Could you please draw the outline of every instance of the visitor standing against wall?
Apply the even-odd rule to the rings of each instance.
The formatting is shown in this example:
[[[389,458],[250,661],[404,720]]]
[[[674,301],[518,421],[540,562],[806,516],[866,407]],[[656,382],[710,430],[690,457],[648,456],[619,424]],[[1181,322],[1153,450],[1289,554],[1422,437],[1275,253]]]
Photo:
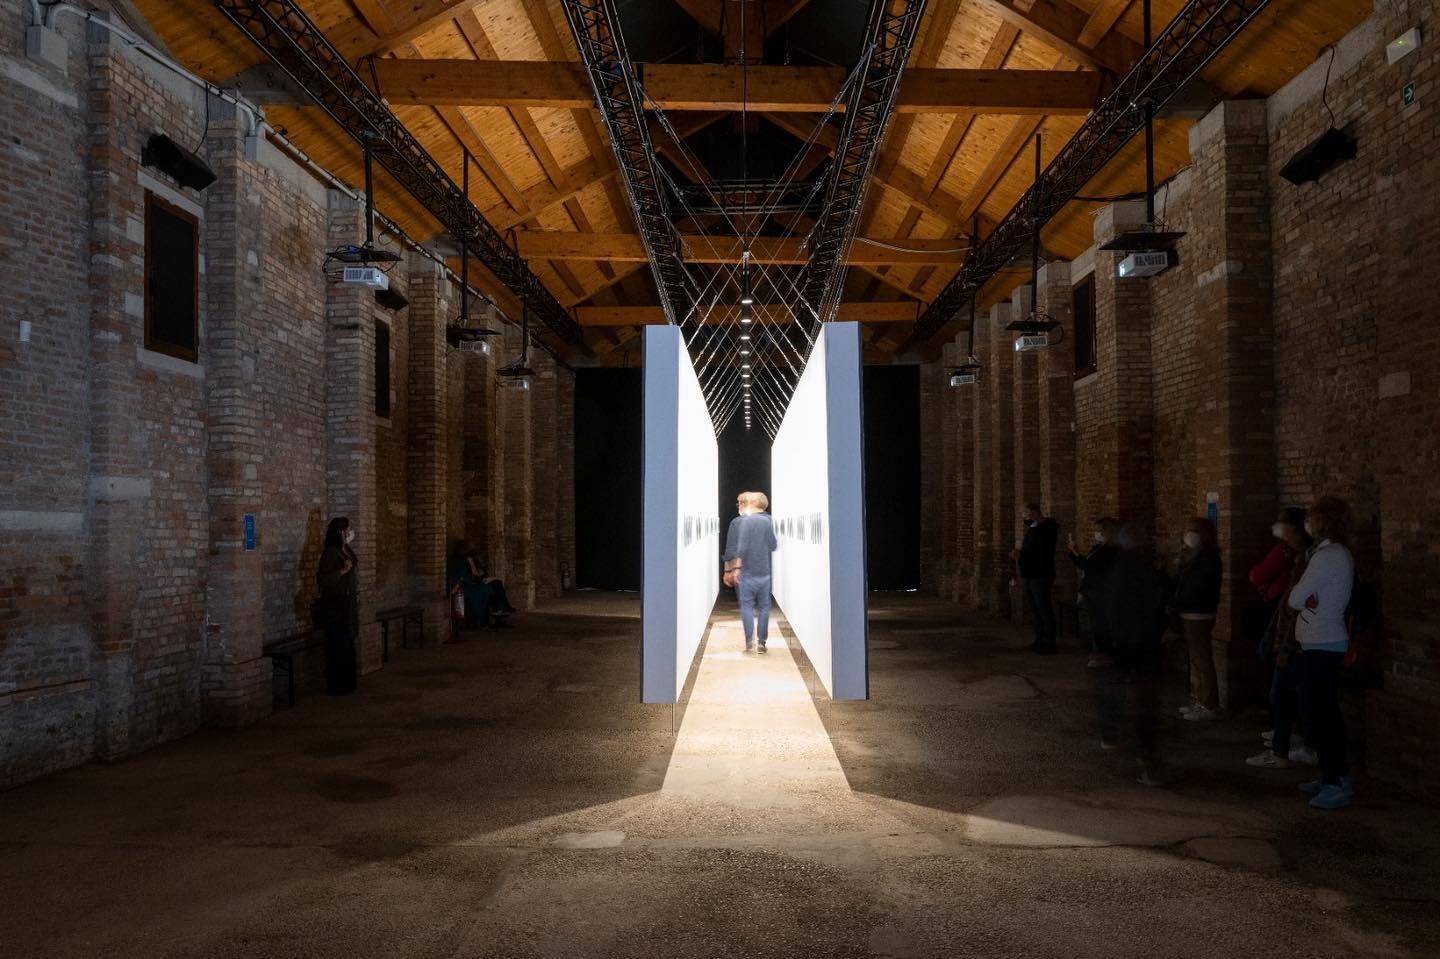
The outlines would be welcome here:
[[[778,545],[771,518],[765,511],[768,507],[768,497],[762,492],[745,492],[736,499],[740,514],[729,526],[725,555],[727,584],[736,587],[747,652],[755,648],[757,639],[759,653],[767,652],[768,625],[771,602],[771,555]]]
[[[1067,553],[1082,577],[1078,589],[1079,608],[1082,612],[1090,649],[1087,668],[1097,668],[1105,665],[1108,660],[1114,629],[1110,615],[1112,608],[1111,595],[1117,587],[1117,573],[1121,552],[1118,542],[1120,523],[1116,518],[1102,517],[1095,521],[1092,544],[1086,553],[1080,554],[1073,536],[1067,537]]]
[[[1193,517],[1182,537],[1182,548],[1176,558],[1172,607],[1180,620],[1190,659],[1190,703],[1179,710],[1183,718],[1192,721],[1209,721],[1219,717],[1219,684],[1214,652],[1213,635],[1220,597],[1222,574],[1222,563],[1214,524],[1204,517]]]
[[[1305,509],[1286,507],[1271,528],[1284,561],[1283,576],[1277,587],[1270,571],[1273,566],[1274,551],[1250,573],[1250,580],[1263,597],[1274,594],[1277,605],[1261,638],[1259,654],[1272,662],[1270,691],[1271,731],[1261,736],[1268,749],[1246,759],[1248,765],[1264,768],[1286,768],[1292,760],[1314,762],[1314,754],[1296,737],[1292,738],[1292,728],[1299,713],[1300,650],[1295,640],[1298,614],[1284,601],[1303,575],[1313,543],[1305,528],[1306,514]]]
[[[1321,769],[1321,779],[1301,785],[1302,791],[1314,794],[1309,804],[1320,809],[1337,809],[1351,804],[1354,789],[1348,771],[1346,729],[1338,698],[1338,680],[1350,646],[1345,614],[1354,586],[1354,560],[1346,545],[1350,515],[1348,503],[1337,497],[1329,496],[1320,498],[1307,514],[1306,529],[1316,542],[1303,574],[1287,596],[1288,607],[1297,612],[1296,641],[1300,649],[1301,709],[1309,743],[1317,752]]]
[[[1058,535],[1058,525],[1054,519],[1044,516],[1039,504],[1031,503],[1026,506],[1023,519],[1026,529],[1021,545],[1013,553],[1021,579],[1027,610],[1034,625],[1034,641],[1028,649],[1034,652],[1047,654],[1056,652],[1056,621],[1052,599],[1053,585],[1056,575],[1054,558]]]
[[[358,558],[351,545],[356,535],[347,517],[335,517],[329,523],[316,575],[319,592],[317,623],[323,631],[327,692],[332,695],[352,694],[357,688],[357,661],[355,645],[358,634]]]

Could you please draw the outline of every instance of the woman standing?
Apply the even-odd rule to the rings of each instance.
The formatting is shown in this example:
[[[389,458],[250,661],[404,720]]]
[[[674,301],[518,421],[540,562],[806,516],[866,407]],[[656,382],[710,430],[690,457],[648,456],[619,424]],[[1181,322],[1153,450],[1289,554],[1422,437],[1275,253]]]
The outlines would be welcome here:
[[[319,590],[319,626],[324,630],[327,692],[332,695],[345,695],[355,692],[357,685],[357,665],[355,645],[358,634],[358,559],[350,544],[355,536],[348,517],[335,517],[329,522],[317,573],[317,582]]]
[[[1286,768],[1292,755],[1292,727],[1297,716],[1300,667],[1299,650],[1295,643],[1297,613],[1283,602],[1303,574],[1312,542],[1306,530],[1306,511],[1300,508],[1286,507],[1271,529],[1278,542],[1277,547],[1250,574],[1250,580],[1267,602],[1274,596],[1277,607],[1273,610],[1261,643],[1260,655],[1273,660],[1270,694],[1272,730],[1265,744],[1270,748],[1246,759],[1248,765],[1265,768]],[[1308,761],[1303,745],[1295,744],[1297,758]]]
[[[1176,571],[1172,605],[1180,620],[1190,658],[1191,703],[1180,710],[1182,717],[1192,721],[1207,721],[1219,718],[1218,679],[1213,647],[1213,634],[1220,596],[1222,568],[1215,527],[1207,518],[1197,517],[1191,519],[1183,536],[1183,545]]]
[[[1354,787],[1348,774],[1346,727],[1338,698],[1338,680],[1350,644],[1344,616],[1354,584],[1354,561],[1346,545],[1350,513],[1349,505],[1338,497],[1326,496],[1317,501],[1307,515],[1306,530],[1316,541],[1303,574],[1287,596],[1287,606],[1297,613],[1295,637],[1300,650],[1300,702],[1308,742],[1318,753],[1322,778],[1301,785],[1301,790],[1314,795],[1309,805],[1322,809],[1336,809],[1351,805]]]

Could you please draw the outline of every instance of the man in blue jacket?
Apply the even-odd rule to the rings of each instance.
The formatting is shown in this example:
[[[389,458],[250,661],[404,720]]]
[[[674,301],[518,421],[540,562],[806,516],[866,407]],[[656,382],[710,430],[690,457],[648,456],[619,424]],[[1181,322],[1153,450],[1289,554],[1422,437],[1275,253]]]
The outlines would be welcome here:
[[[1056,621],[1052,599],[1052,591],[1056,573],[1054,559],[1058,535],[1058,525],[1054,519],[1045,517],[1038,503],[1028,503],[1025,508],[1024,521],[1026,528],[1021,546],[1012,554],[1016,560],[1025,598],[1026,606],[1034,627],[1034,642],[1027,648],[1033,652],[1047,654],[1056,652]]]

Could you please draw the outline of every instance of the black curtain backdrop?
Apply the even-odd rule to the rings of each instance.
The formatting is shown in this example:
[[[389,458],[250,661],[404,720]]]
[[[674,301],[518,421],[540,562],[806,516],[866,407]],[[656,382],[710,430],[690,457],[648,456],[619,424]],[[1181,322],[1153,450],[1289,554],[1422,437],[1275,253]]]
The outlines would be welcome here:
[[[867,366],[863,368],[867,574],[871,590],[900,590],[917,588],[920,583],[920,501],[919,367],[913,366]]]
[[[640,369],[581,369],[577,371],[575,406],[575,484],[577,555],[576,586],[603,589],[639,589],[642,581],[641,562],[643,404],[642,381]]]
[[[639,589],[641,582],[643,411],[642,377],[640,369],[606,370],[580,369],[576,378],[575,455],[577,538],[577,586],[604,589]],[[868,576],[871,589],[910,589],[919,586],[919,417],[918,368],[911,366],[864,367],[866,509]],[[735,495],[742,490],[770,491],[770,440],[759,424],[747,431],[739,417],[719,437],[719,486],[717,508],[723,531],[735,513]]]

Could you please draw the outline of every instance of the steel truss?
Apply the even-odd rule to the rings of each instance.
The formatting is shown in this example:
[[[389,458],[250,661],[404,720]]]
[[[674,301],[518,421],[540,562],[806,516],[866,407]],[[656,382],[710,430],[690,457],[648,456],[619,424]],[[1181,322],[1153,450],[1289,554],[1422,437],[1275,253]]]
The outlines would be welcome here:
[[[914,338],[928,340],[944,328],[998,271],[1023,252],[1035,234],[1076,195],[1145,127],[1147,116],[1165,105],[1265,8],[1269,0],[1190,0],[1051,162],[1049,166],[988,237],[973,248],[962,267],[915,323]]]
[[[927,0],[873,0],[861,55],[864,65],[847,98],[840,139],[826,176],[824,200],[809,240],[809,258],[796,284],[802,303],[813,313],[803,318],[797,310],[793,327],[802,333],[804,342],[793,341],[790,328],[780,332],[788,344],[806,358],[822,323],[833,316],[843,288],[845,258],[853,240],[873,166],[894,111],[900,84]],[[778,392],[788,401],[800,374],[767,367]]]
[[[582,345],[580,326],[441,167],[292,0],[214,0],[221,11],[254,41],[297,86],[305,91],[349,134],[368,143],[374,159],[455,237],[465,237],[476,258],[558,337],[571,345]]]
[[[686,327],[694,305],[680,251],[679,238],[673,224],[650,137],[635,68],[625,46],[612,0],[562,0],[562,5],[610,138],[620,175],[624,178],[636,221],[670,323]]]

